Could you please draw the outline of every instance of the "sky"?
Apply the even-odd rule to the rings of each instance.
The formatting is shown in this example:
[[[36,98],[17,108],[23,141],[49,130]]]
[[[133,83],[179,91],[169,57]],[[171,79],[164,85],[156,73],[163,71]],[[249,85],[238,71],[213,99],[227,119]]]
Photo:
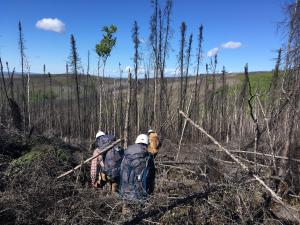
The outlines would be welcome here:
[[[20,59],[18,45],[18,22],[21,21],[25,40],[25,52],[31,72],[41,73],[45,63],[47,72],[56,73],[64,73],[70,52],[70,35],[74,34],[82,67],[86,71],[87,65],[88,51],[90,51],[90,73],[97,74],[97,55],[95,51],[95,46],[102,37],[101,28],[106,25],[116,24],[118,30],[116,34],[117,42],[108,60],[105,73],[114,76],[119,75],[119,62],[122,70],[133,66],[133,58],[134,52],[131,32],[134,21],[136,20],[140,28],[141,51],[145,59],[148,53],[149,23],[152,12],[150,0],[1,0],[0,27],[0,56],[3,62],[8,62],[11,68],[15,67],[16,71],[20,71]],[[178,58],[180,39],[180,26],[183,20],[187,25],[187,37],[193,32],[194,38],[192,53],[191,74],[195,72],[196,60],[197,37],[200,24],[204,26],[203,58],[200,71],[204,72],[205,65],[216,52],[218,56],[218,66],[217,70],[221,70],[224,65],[228,72],[243,71],[244,64],[248,63],[250,71],[272,70],[275,64],[276,52],[286,41],[277,29],[278,23],[284,19],[283,7],[287,0],[177,0],[173,0],[173,6],[171,19],[172,35],[166,68],[168,74],[172,75],[178,66]],[[160,4],[163,8],[166,0],[160,0]]]

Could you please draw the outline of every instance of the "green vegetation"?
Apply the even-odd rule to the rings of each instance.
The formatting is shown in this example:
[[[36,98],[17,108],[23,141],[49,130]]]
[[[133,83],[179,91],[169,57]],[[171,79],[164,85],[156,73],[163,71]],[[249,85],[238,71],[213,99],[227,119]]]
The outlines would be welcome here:
[[[259,93],[263,93],[267,92],[270,86],[271,80],[272,82],[273,72],[256,72],[254,73],[249,73],[249,78],[251,86],[253,90],[254,91],[258,91]],[[238,75],[241,82],[244,80],[244,75],[242,74],[243,75]]]
[[[51,97],[51,93],[50,91],[46,91],[44,96],[43,92],[40,90],[34,92],[30,92],[30,101],[37,103],[43,102],[44,98],[46,100],[44,101],[49,101]],[[53,100],[55,100],[58,96],[58,94],[52,93]]]
[[[272,80],[273,74],[273,72],[252,72],[254,73],[249,73],[249,78],[251,86],[254,92],[256,91],[262,94],[267,92],[268,91]],[[245,78],[244,74],[240,73],[235,76],[236,83],[229,85],[228,91],[231,96],[236,90],[240,90],[241,88],[242,83],[243,83]]]
[[[116,33],[117,29],[117,27],[114,25],[110,25],[112,26],[104,26],[102,29],[103,35],[103,39],[95,46],[97,55],[98,53],[99,59],[102,59],[103,65],[103,70],[104,70],[107,59],[110,55],[113,47],[115,46],[116,42],[116,37],[112,36]]]
[[[20,157],[16,159],[11,162],[6,174],[9,176],[10,175],[17,173],[27,166],[31,166],[36,160],[39,160],[47,157],[48,154],[54,156],[58,159],[63,161],[67,161],[71,158],[70,157],[69,153],[63,149],[57,148],[51,145],[38,145],[34,147],[31,150]]]

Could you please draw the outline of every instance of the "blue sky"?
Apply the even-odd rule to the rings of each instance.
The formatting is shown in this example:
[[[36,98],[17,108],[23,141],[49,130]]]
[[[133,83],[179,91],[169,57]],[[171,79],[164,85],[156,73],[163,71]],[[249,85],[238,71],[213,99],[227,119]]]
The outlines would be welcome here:
[[[16,67],[16,71],[20,71],[20,63],[18,45],[18,21],[22,21],[26,50],[31,72],[42,72],[43,64],[46,64],[47,70],[52,73],[63,73],[70,53],[70,35],[74,34],[77,44],[79,54],[83,66],[86,70],[88,49],[91,53],[90,60],[91,66],[90,73],[96,73],[97,61],[95,50],[95,45],[102,37],[101,28],[106,25],[114,24],[118,26],[117,37],[117,43],[107,63],[107,73],[114,75],[118,74],[118,64],[121,63],[123,69],[132,65],[133,51],[133,45],[131,37],[131,31],[134,20],[138,22],[140,29],[140,39],[145,40],[141,47],[141,51],[147,52],[147,42],[149,35],[149,22],[152,11],[150,0],[46,0],[2,0],[0,18],[0,56],[4,62],[8,61],[11,67]],[[177,57],[179,51],[180,27],[181,22],[185,21],[187,25],[187,37],[191,32],[194,34],[192,72],[194,72],[198,30],[200,24],[204,25],[204,57],[201,71],[203,71],[205,63],[209,61],[207,54],[211,49],[219,48],[218,57],[219,61],[218,70],[224,65],[228,71],[242,71],[245,63],[249,63],[249,70],[252,71],[273,69],[277,49],[281,47],[285,40],[277,31],[277,25],[284,17],[282,8],[286,0],[183,0],[173,0],[173,7],[171,24],[173,32],[167,65],[168,71],[173,71],[178,66]],[[47,31],[37,28],[36,23],[44,18],[58,19],[65,25],[63,33]],[[240,48],[222,48],[221,45],[230,41],[240,43]],[[161,5],[164,6],[164,1],[160,0]]]

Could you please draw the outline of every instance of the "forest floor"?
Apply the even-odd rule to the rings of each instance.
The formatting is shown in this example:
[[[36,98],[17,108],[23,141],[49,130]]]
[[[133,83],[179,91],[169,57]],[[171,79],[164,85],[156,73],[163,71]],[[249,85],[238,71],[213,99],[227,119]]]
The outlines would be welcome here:
[[[219,151],[218,147],[211,144],[206,145],[196,144],[183,145],[177,161],[174,160],[178,150],[178,145],[168,140],[164,140],[163,145],[156,160],[156,190],[147,202],[126,202],[129,212],[124,213],[123,209],[124,201],[120,196],[110,194],[108,190],[92,189],[89,185],[89,165],[85,165],[75,173],[56,180],[58,175],[72,168],[83,160],[91,156],[92,152],[83,146],[75,146],[67,144],[57,138],[34,137],[28,138],[0,129],[0,224],[160,224],[297,224],[292,211],[289,212],[273,201],[268,192],[247,173],[243,172],[229,157]],[[258,163],[257,168],[260,175],[269,176],[270,170],[268,165]],[[300,210],[300,198],[289,198],[284,199],[296,209]],[[241,155],[249,168],[253,167],[252,158]],[[237,149],[239,146],[235,142],[226,144],[228,149]],[[265,181],[272,189],[272,182]]]

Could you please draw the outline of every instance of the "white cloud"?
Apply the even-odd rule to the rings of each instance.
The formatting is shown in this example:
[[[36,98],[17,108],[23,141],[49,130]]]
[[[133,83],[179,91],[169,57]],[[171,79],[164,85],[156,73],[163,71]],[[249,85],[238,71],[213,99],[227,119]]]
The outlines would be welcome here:
[[[55,32],[60,33],[64,33],[65,31],[65,24],[60,20],[56,18],[44,18],[36,22],[36,27],[43,30]]]
[[[219,48],[214,48],[210,50],[209,50],[207,54],[208,57],[212,57],[216,55],[217,53],[218,55]]]
[[[237,42],[229,41],[229,42],[222,44],[222,48],[227,48],[232,49],[239,48],[243,45],[242,44],[241,42]]]
[[[139,67],[138,69],[138,73],[143,74],[145,73],[145,69],[143,67]]]
[[[132,68],[129,66],[127,66],[125,70],[127,73],[129,70],[132,71]]]

